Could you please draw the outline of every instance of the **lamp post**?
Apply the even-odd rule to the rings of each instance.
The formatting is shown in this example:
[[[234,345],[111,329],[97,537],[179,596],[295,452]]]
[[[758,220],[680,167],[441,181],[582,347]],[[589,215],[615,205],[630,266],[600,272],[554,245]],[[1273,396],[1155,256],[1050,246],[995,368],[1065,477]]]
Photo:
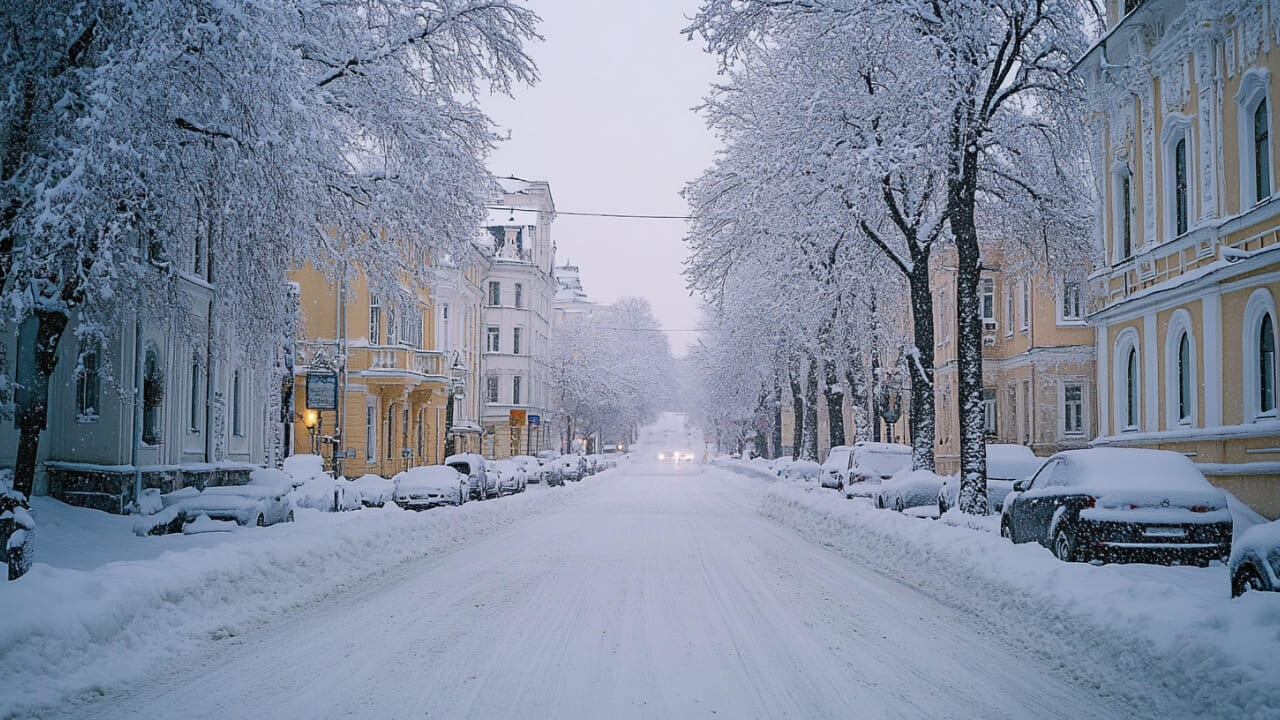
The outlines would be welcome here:
[[[902,414],[902,378],[900,370],[902,363],[898,362],[893,370],[886,373],[887,377],[881,377],[876,394],[876,411],[886,426],[887,441],[892,443],[896,441],[894,425],[900,418]]]
[[[317,410],[306,410],[303,416],[303,421],[311,440],[311,450],[312,454],[318,454],[318,434],[321,421]]]
[[[462,364],[460,358],[456,357],[450,369],[450,375],[446,408],[445,426],[445,439],[444,458],[456,454],[456,438],[453,430],[454,408],[456,400],[464,394],[466,366]]]

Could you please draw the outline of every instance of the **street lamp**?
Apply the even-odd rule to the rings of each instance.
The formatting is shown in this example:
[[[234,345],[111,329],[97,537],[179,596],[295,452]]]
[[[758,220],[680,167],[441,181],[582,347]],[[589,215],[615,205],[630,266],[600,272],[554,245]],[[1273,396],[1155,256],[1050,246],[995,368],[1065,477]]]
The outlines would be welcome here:
[[[320,419],[317,410],[307,410],[303,415],[303,421],[311,439],[312,454],[318,454],[317,438],[320,425]]]
[[[462,396],[465,388],[465,376],[467,369],[459,357],[455,357],[454,363],[450,366],[450,376],[446,409],[445,427],[445,442],[444,457],[448,457],[456,454],[456,440],[453,429],[454,408],[456,399]]]

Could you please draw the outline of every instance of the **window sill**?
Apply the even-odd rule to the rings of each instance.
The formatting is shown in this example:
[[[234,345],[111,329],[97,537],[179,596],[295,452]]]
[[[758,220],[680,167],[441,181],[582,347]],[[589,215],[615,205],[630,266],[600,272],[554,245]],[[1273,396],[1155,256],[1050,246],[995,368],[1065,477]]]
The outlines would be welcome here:
[[[94,424],[100,422],[100,416],[96,414],[88,415],[90,414],[83,414],[76,417],[75,422],[81,424]]]

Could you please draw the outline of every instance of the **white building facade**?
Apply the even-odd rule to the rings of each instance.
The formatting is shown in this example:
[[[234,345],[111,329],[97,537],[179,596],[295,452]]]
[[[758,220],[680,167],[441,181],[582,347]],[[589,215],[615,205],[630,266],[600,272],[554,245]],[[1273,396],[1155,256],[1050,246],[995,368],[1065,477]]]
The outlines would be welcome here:
[[[496,459],[548,448],[548,435],[541,422],[548,414],[550,395],[548,357],[555,286],[552,274],[556,249],[550,231],[556,211],[548,182],[500,178],[504,194],[494,205],[481,241],[491,255],[491,264],[483,285],[482,360],[482,424],[485,432],[484,453]],[[518,421],[520,411],[524,413],[525,424],[512,424]]]
[[[127,512],[136,500],[138,473],[143,487],[169,492],[184,487],[246,483],[253,466],[279,463],[288,444],[292,389],[288,379],[289,347],[250,348],[237,341],[219,297],[219,288],[206,269],[197,265],[177,274],[177,307],[165,318],[140,310],[122,318],[119,330],[106,345],[85,346],[77,341],[74,319],[59,343],[57,364],[49,382],[48,424],[41,436],[34,490],[71,504],[118,513]],[[18,359],[15,370],[21,383],[23,348],[35,326],[28,322],[0,340],[8,357]],[[0,420],[0,467],[13,467],[18,435],[12,419]]]

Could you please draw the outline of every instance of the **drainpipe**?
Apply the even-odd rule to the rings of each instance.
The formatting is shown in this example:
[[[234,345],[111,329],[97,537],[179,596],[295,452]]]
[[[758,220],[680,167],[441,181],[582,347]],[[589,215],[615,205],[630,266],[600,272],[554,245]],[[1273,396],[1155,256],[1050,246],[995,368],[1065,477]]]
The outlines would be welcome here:
[[[144,399],[143,386],[143,347],[140,322],[135,313],[134,333],[134,402],[133,433],[131,453],[131,461],[134,471],[133,481],[135,496],[135,502],[140,514],[141,510],[142,482],[142,475],[140,467],[140,455],[142,440],[143,406]]]

